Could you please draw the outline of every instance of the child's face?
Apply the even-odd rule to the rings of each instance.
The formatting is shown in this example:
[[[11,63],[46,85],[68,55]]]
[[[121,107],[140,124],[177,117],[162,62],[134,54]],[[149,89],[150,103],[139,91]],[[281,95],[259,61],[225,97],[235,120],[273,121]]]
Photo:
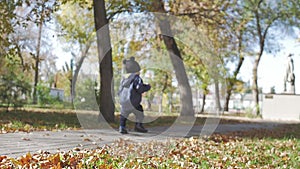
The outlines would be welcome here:
[[[136,72],[137,75],[140,75],[140,72]]]

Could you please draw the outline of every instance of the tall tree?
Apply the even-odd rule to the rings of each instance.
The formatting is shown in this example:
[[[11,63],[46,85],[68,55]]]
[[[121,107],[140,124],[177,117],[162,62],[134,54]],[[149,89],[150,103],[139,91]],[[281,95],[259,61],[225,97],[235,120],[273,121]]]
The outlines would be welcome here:
[[[253,113],[260,116],[259,96],[258,77],[257,79],[258,71],[258,67],[263,54],[267,47],[267,41],[273,38],[269,32],[271,28],[275,26],[286,25],[293,25],[295,20],[299,20],[299,15],[297,16],[294,9],[294,6],[299,6],[299,1],[293,1],[295,0],[287,1],[281,1],[277,3],[272,1],[256,0],[248,0],[250,1],[244,2],[244,6],[245,12],[251,12],[251,18],[253,18],[252,22],[248,25],[252,34],[252,38],[258,47],[255,58],[252,71],[253,75],[252,83],[252,87],[253,99],[255,103]]]
[[[43,27],[45,23],[50,21],[51,20],[51,16],[57,5],[56,1],[50,0],[38,0],[40,1],[30,2],[26,1],[26,5],[28,5],[28,8],[31,9],[26,18],[29,21],[33,21],[31,22],[35,23],[38,28],[38,34],[36,46],[35,50],[36,51],[31,53],[35,62],[34,67],[34,78],[33,97],[33,103],[36,104],[37,102],[37,87],[39,80],[39,70],[41,59],[40,57],[41,53],[42,41],[42,37]]]
[[[4,65],[5,57],[9,59],[13,59],[15,55],[14,54],[18,51],[15,45],[14,46],[14,41],[12,41],[11,37],[15,32],[15,26],[17,26],[21,25],[21,24],[17,16],[16,11],[17,8],[22,5],[22,2],[18,0],[19,1],[15,1],[3,0],[4,1],[0,1],[0,14],[1,12],[0,19],[1,23],[0,28],[0,67],[4,67]]]
[[[95,27],[97,32],[98,56],[99,60],[100,76],[100,90],[99,103],[101,116],[99,114],[100,120],[102,115],[107,122],[114,122],[114,115],[115,107],[113,101],[113,94],[112,85],[113,81],[112,58],[112,51],[110,37],[108,21],[105,5],[105,0],[93,0],[94,15],[95,23]]]
[[[195,23],[205,25],[209,28],[212,24],[212,27],[219,31],[220,27],[222,31],[218,32],[211,32],[213,36],[218,35],[224,36],[229,35],[227,48],[235,52],[229,52],[229,56],[235,56],[230,58],[222,57],[225,61],[235,59],[236,66],[232,74],[231,73],[227,79],[226,100],[224,107],[228,111],[228,105],[232,90],[237,79],[236,79],[244,60],[245,51],[252,49],[252,54],[255,53],[256,55],[255,63],[253,69],[253,94],[256,105],[254,110],[259,115],[258,95],[257,74],[258,64],[267,44],[267,39],[271,39],[274,37],[267,37],[270,27],[284,23],[286,25],[290,25],[294,23],[295,19],[299,18],[299,10],[296,10],[299,5],[299,1],[295,0],[287,1],[265,1],[261,0],[239,1],[226,1],[222,0],[212,1],[205,1],[194,1],[187,3],[176,2],[173,6],[174,12],[176,14],[188,16],[193,19]],[[232,33],[224,32],[222,28],[230,29]],[[214,39],[214,42],[220,42],[224,44],[222,40],[218,39]],[[257,52],[253,52],[257,47],[261,49]],[[257,42],[258,46],[252,46]],[[248,39],[252,39],[251,44]],[[224,13],[226,17],[222,17]]]
[[[228,75],[226,78],[226,92],[224,106],[224,111],[229,111],[229,102],[232,94],[234,90],[235,86],[239,81],[237,78],[245,59],[245,54],[247,51],[247,47],[245,46],[251,46],[248,39],[247,34],[248,32],[246,31],[248,22],[250,22],[251,18],[250,18],[248,13],[243,11],[243,9],[240,4],[235,1],[235,2],[231,3],[229,9],[230,10],[226,10],[227,15],[226,20],[226,24],[227,26],[230,30],[231,37],[232,37],[230,42],[231,42],[228,48],[228,49],[233,52],[229,52],[231,57],[224,63],[230,64],[234,63],[235,67],[233,69],[232,73],[228,73]]]
[[[189,82],[184,65],[180,51],[173,36],[170,21],[167,15],[165,15],[167,12],[164,7],[164,2],[161,0],[157,0],[159,1],[152,1],[151,5],[152,7],[153,12],[160,12],[156,16],[158,20],[160,29],[162,34],[161,35],[166,47],[170,57],[173,66],[180,91],[181,110],[180,115],[183,116],[194,116],[193,104],[191,88]]]
[[[72,46],[70,47],[66,48],[70,50],[73,57],[74,65],[74,72],[72,72],[71,83],[71,102],[73,103],[74,99],[76,96],[76,85],[79,74],[80,71],[85,59],[87,58],[90,49],[95,40],[95,32],[93,28],[94,21],[92,21],[93,15],[92,11],[88,10],[92,5],[88,3],[80,5],[76,3],[70,3],[70,2],[61,6],[59,12],[56,16],[59,26],[63,30],[62,37],[65,42],[68,42],[68,46]],[[81,17],[78,17],[78,12],[81,13]]]
[[[20,97],[22,95],[26,97],[29,92],[30,88],[28,77],[23,70],[22,57],[19,57],[20,51],[12,38],[15,33],[15,27],[22,25],[16,13],[16,9],[22,5],[22,1],[13,1],[5,0],[0,2],[0,14],[1,12],[0,19],[1,24],[0,27],[0,94],[0,102],[6,104],[8,108],[12,104],[15,106],[22,104],[25,100]]]
[[[207,87],[208,83],[214,83],[215,87],[215,101],[217,110],[222,110],[220,103],[220,95],[221,93],[219,88],[225,86],[225,75],[224,64],[232,52],[229,47],[233,41],[230,26],[227,22],[227,18],[229,18],[227,12],[231,10],[233,5],[231,1],[218,0],[214,1],[199,0],[200,1],[192,1],[189,0],[184,3],[181,1],[174,1],[172,5],[171,11],[176,15],[187,17],[193,21],[195,26],[205,34],[194,35],[199,42],[197,44],[198,51],[196,52],[198,56],[194,57],[202,57],[202,64],[206,65],[210,65],[212,67],[199,65],[197,67],[193,67],[197,77],[206,85],[202,85],[203,93],[207,92],[208,88]],[[203,37],[207,37],[208,41],[205,41]],[[204,73],[198,73],[199,69]],[[206,48],[202,46],[206,46],[210,49],[204,49]],[[203,77],[208,78],[203,80]],[[200,45],[204,43],[206,45]],[[191,62],[195,62],[192,59]],[[207,76],[204,74],[207,73]]]
[[[43,3],[42,2],[41,17],[39,18],[38,25],[38,30],[39,28],[38,34],[37,45],[36,49],[36,53],[34,57],[35,61],[35,66],[34,70],[35,72],[34,81],[33,98],[33,103],[36,104],[37,102],[37,86],[39,79],[39,70],[40,58],[41,40],[42,36],[42,32],[44,21],[45,4]]]

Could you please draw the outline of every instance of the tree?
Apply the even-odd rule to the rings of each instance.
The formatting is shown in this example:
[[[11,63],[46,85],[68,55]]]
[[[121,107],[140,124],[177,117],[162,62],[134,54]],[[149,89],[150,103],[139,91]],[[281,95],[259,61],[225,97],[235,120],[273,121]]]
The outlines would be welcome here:
[[[31,9],[31,10],[27,16],[27,20],[34,22],[38,27],[38,34],[36,48],[35,53],[31,53],[35,61],[34,70],[34,79],[33,98],[33,103],[36,104],[37,102],[37,87],[39,80],[39,69],[41,60],[40,56],[41,52],[41,43],[43,26],[45,23],[51,20],[51,15],[54,10],[55,6],[57,5],[55,1],[49,0],[40,0],[42,1],[31,2],[33,3],[26,2],[26,3]]]
[[[71,102],[73,105],[73,100],[74,102],[72,94],[73,90],[73,85],[72,81],[73,83],[74,71],[74,61],[75,60],[71,59],[69,65],[66,61],[65,64],[63,67],[63,72],[66,79],[68,79],[69,85],[68,83],[69,87],[69,89],[68,87],[70,93],[69,93],[71,97]]]
[[[154,12],[159,12],[160,14],[156,15],[156,16],[158,20],[159,27],[162,33],[161,35],[166,47],[170,57],[173,66],[180,91],[180,98],[182,106],[181,109],[180,115],[183,116],[194,116],[193,104],[191,88],[188,79],[185,69],[180,51],[172,34],[171,26],[167,16],[162,14],[165,14],[166,12],[163,1],[159,0],[160,1],[153,1],[152,4],[152,10],[154,10]]]
[[[8,65],[12,63],[12,62],[8,61],[7,63],[6,61],[6,66],[5,70],[0,71],[4,73],[0,75],[0,103],[6,105],[7,109],[8,108],[12,105],[15,107],[21,106],[26,103],[26,98],[28,95],[30,91],[30,84],[28,80],[24,74],[22,73],[22,69],[19,69],[18,65]]]
[[[258,51],[253,53],[256,53],[252,71],[253,75],[252,86],[253,99],[255,103],[253,113],[260,116],[259,97],[259,92],[258,81],[257,77],[259,64],[264,52],[268,46],[268,40],[273,38],[271,34],[269,33],[271,28],[275,26],[286,25],[292,25],[299,19],[299,15],[295,15],[294,6],[299,6],[299,1],[283,1],[276,3],[272,1],[252,0],[242,3],[244,6],[244,12],[248,12],[251,13],[251,22],[247,25],[251,34],[253,42],[257,44]],[[252,49],[255,51],[257,49]]]
[[[95,40],[95,33],[91,26],[93,25],[92,18],[93,18],[91,10],[87,10],[87,8],[91,8],[92,4],[83,4],[81,5],[74,3],[73,4],[69,2],[70,3],[66,3],[59,8],[61,9],[56,16],[59,26],[62,30],[62,37],[68,44],[68,49],[70,50],[73,57],[74,73],[72,69],[71,86],[70,84],[71,96],[71,102],[73,103],[74,99],[76,96],[76,85],[80,70],[84,61],[88,55],[88,53]],[[81,17],[78,17],[78,12],[81,13]]]
[[[175,14],[183,17],[187,17],[193,21],[195,26],[204,34],[194,35],[194,37],[198,37],[197,48],[196,56],[192,57],[193,59],[186,62],[191,62],[190,66],[192,66],[196,76],[203,82],[201,87],[203,91],[203,106],[205,102],[205,95],[208,91],[208,85],[212,83],[215,85],[215,101],[217,110],[222,110],[220,103],[221,96],[220,87],[224,88],[225,84],[224,80],[228,73],[226,75],[224,68],[224,64],[228,58],[232,56],[232,50],[230,50],[233,42],[232,30],[227,19],[231,19],[229,13],[232,9],[234,3],[230,1],[219,0],[215,1],[208,1],[204,0],[200,1],[185,1],[185,3],[181,3],[180,1],[174,1],[171,6],[171,11]],[[195,60],[199,60],[198,62],[198,66],[194,66],[195,62]],[[200,60],[194,57],[202,58]],[[205,41],[203,37],[207,37]],[[205,50],[205,45],[208,46]],[[208,64],[209,66],[204,66]],[[208,79],[204,79],[204,77]]]
[[[0,1],[0,8],[1,14],[0,18],[1,22],[0,31],[0,56],[1,54],[0,62],[1,68],[0,75],[2,83],[4,91],[1,92],[4,97],[0,100],[5,101],[5,100],[9,103],[13,102],[14,105],[21,104],[21,102],[27,101],[28,90],[30,90],[30,83],[28,80],[30,76],[30,72],[27,71],[32,68],[27,64],[25,59],[23,56],[22,46],[20,45],[23,39],[16,38],[18,33],[15,28],[22,28],[24,34],[24,29],[30,21],[30,18],[27,16],[22,16],[18,15],[19,9],[26,8],[22,5],[25,3],[29,4],[29,1],[23,1],[19,0],[15,1],[5,1]],[[22,100],[19,99],[23,96]]]
[[[230,9],[225,11],[227,12],[226,23],[230,30],[232,36],[231,43],[228,47],[230,51],[233,51],[229,54],[232,56],[228,59],[227,63],[235,63],[235,67],[232,73],[228,73],[228,77],[226,77],[226,83],[227,81],[226,89],[226,93],[224,105],[224,111],[228,111],[229,109],[229,104],[230,98],[235,87],[235,86],[239,80],[237,78],[244,61],[245,55],[247,48],[249,49],[248,45],[250,46],[249,42],[247,35],[246,27],[248,23],[251,20],[248,13],[245,13],[241,7],[238,3],[235,2],[230,5]]]
[[[0,18],[1,22],[0,31],[0,50],[1,58],[0,58],[2,61],[2,56],[4,56],[7,52],[7,48],[10,44],[9,38],[9,34],[13,33],[13,24],[12,20],[16,17],[14,11],[16,7],[16,5],[11,1],[6,0],[4,1],[0,1],[0,11],[1,13]],[[1,66],[2,68],[2,65]]]
[[[252,53],[257,55],[253,70],[253,87],[254,99],[256,103],[255,111],[258,111],[258,97],[257,74],[257,69],[259,61],[267,45],[266,43],[267,39],[271,39],[274,37],[267,37],[267,33],[272,26],[279,26],[278,22],[285,25],[290,25],[295,23],[299,15],[299,10],[296,10],[299,5],[299,1],[294,0],[290,1],[270,1],[266,2],[262,0],[240,1],[226,1],[222,0],[214,1],[208,1],[188,1],[188,3],[181,3],[179,2],[172,4],[172,12],[182,16],[188,16],[193,19],[196,24],[202,24],[211,30],[209,34],[217,37],[212,39],[214,43],[216,43],[215,47],[226,49],[233,52],[229,52],[222,57],[227,64],[226,60],[230,60],[234,59],[236,66],[232,74],[228,74],[227,83],[226,101],[224,106],[225,110],[228,110],[228,103],[238,74],[244,60],[244,56],[247,50],[252,50]],[[258,52],[253,52],[257,46],[253,47],[253,43],[257,43],[260,49]],[[218,47],[218,43],[226,45]],[[218,37],[225,38],[225,41],[219,38]],[[223,57],[227,55],[230,58]]]
[[[94,16],[95,22],[95,26],[97,33],[98,56],[99,60],[100,76],[100,93],[99,100],[100,112],[105,120],[108,122],[114,122],[114,115],[115,107],[113,101],[112,79],[113,75],[112,64],[112,51],[110,39],[109,29],[108,22],[105,5],[105,0],[93,0]],[[100,115],[99,113],[99,117],[101,117]]]
[[[1,12],[0,19],[1,23],[0,28],[0,67],[4,67],[5,63],[5,58],[10,59],[15,59],[15,55],[18,51],[14,43],[11,39],[11,37],[15,32],[14,27],[15,29],[15,26],[21,25],[21,24],[15,12],[17,8],[18,7],[22,5],[22,1],[16,1],[2,0],[4,1],[0,1],[0,14]]]
[[[113,18],[116,14],[123,12],[128,11],[130,2],[125,1],[121,0],[115,0],[107,3],[107,5],[104,0],[94,0],[93,3],[94,17],[97,39],[99,64],[100,82],[100,93],[97,99],[98,104],[99,102],[100,112],[99,117],[103,116],[106,121],[110,122],[114,121],[114,111],[115,109],[113,101],[111,84],[112,82],[112,52],[111,48],[109,30],[108,25],[108,21]],[[78,3],[82,6],[91,2],[87,0],[74,1],[76,0],[70,2]],[[66,0],[60,0],[64,3],[69,2]],[[106,4],[108,8],[106,11]],[[87,8],[90,9],[92,8]]]

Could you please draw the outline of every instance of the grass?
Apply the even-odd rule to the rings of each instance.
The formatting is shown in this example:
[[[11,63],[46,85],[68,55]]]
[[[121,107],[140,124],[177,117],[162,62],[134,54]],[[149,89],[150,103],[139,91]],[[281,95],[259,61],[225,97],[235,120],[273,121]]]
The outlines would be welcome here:
[[[48,130],[54,130],[61,129],[59,130],[72,129],[78,129],[82,128],[89,129],[98,129],[102,128],[108,123],[99,122],[98,117],[98,112],[84,112],[76,113],[75,111],[67,110],[62,110],[40,109],[34,108],[36,109],[29,109],[5,111],[4,110],[0,111],[0,129],[2,129],[2,133],[20,131]],[[153,113],[146,116],[153,120],[150,122],[145,124],[146,127],[166,126],[170,126],[175,122],[178,117],[174,115],[168,115],[160,114],[160,116],[153,116]],[[184,122],[197,125],[201,125],[205,123],[206,118],[196,118],[194,124],[187,120],[183,120],[180,122]],[[114,129],[119,127],[119,115],[120,114],[116,113],[115,122],[108,125]],[[127,121],[128,128],[133,128],[135,124],[133,121],[129,120]],[[220,123],[236,123],[236,121],[230,120],[221,120]],[[133,114],[130,118],[134,118]]]
[[[74,113],[74,111],[66,110],[58,110],[32,109],[27,110],[20,110],[5,112],[7,111],[0,111],[0,134],[2,128],[2,133],[18,131],[48,130],[54,130],[58,129],[62,130],[69,129],[75,129],[88,128],[95,129],[102,128],[105,123],[99,122],[98,117],[98,112]],[[300,123],[296,124],[290,124],[280,125],[278,129],[276,127],[273,131],[267,130],[262,132],[263,128],[259,131],[253,130],[245,132],[236,132],[232,134],[243,137],[252,137],[260,138],[264,137],[283,138],[300,138]],[[160,116],[153,116],[153,114],[147,114],[148,117],[152,115],[153,121],[145,124],[146,127],[169,126],[173,124],[178,117],[174,115],[168,115],[160,114]],[[189,120],[191,119],[185,119],[181,120],[182,125],[189,124],[202,125],[206,122],[207,118],[201,117],[197,117],[192,124]],[[211,120],[219,121],[220,124],[231,124],[242,123],[238,120],[228,119],[225,118],[220,120],[211,118]],[[119,116],[116,112],[115,122],[108,125],[113,128],[118,128],[119,124]],[[135,124],[133,121],[128,120],[128,128],[133,128]],[[252,122],[247,122],[243,121],[243,123],[250,123]]]
[[[63,111],[59,113],[57,112],[37,112],[27,111],[23,110],[23,111],[18,110],[16,111],[1,111],[0,114],[0,127],[8,130],[7,132],[19,130],[46,130],[61,129],[80,128],[81,126],[77,118],[76,114],[72,113],[64,113]]]

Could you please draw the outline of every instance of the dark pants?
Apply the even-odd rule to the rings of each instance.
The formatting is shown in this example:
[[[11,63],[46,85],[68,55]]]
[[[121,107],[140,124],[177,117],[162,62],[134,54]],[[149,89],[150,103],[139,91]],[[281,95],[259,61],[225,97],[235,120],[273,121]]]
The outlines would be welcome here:
[[[136,119],[136,123],[142,123],[144,119],[144,113],[142,105],[140,105],[136,107],[135,108],[134,110],[126,111],[125,111],[121,109],[120,125],[123,126],[127,125],[126,124],[126,120],[130,114],[131,113],[133,113],[135,115]]]

